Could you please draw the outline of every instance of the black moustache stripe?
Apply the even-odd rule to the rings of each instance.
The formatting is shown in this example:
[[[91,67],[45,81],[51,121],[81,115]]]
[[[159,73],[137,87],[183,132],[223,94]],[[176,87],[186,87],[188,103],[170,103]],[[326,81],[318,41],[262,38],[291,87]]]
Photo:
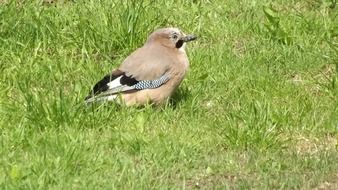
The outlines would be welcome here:
[[[182,40],[178,40],[178,41],[175,46],[177,47],[175,48],[181,48],[183,45],[184,41]]]

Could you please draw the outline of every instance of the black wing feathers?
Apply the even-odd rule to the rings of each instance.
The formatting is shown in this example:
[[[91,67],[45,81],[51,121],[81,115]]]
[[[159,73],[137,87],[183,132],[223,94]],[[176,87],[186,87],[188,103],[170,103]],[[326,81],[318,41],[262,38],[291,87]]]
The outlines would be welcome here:
[[[108,90],[109,86],[107,84],[112,81],[119,77],[120,76],[124,74],[125,73],[121,71],[117,69],[118,70],[115,70],[111,73],[106,75],[99,81],[95,84],[93,88],[89,94],[85,99],[86,100],[98,94],[107,90]]]
[[[129,77],[125,75],[123,75],[120,80],[120,82],[123,86],[124,85],[132,86],[138,83],[138,82],[140,82],[135,79],[131,77]]]
[[[101,92],[106,91],[108,89],[108,85],[107,84],[111,81],[118,77],[116,77],[110,74],[107,74],[104,78],[97,82],[93,88],[92,93],[96,95],[97,94]]]
[[[101,80],[96,83],[90,93],[85,99],[86,100],[90,98],[108,90],[109,88],[108,83],[112,81],[121,76],[122,76],[120,80],[121,85],[133,86],[134,85],[138,83],[139,81],[131,77],[126,76],[125,73],[117,69],[118,70],[115,70],[110,74],[105,75]]]

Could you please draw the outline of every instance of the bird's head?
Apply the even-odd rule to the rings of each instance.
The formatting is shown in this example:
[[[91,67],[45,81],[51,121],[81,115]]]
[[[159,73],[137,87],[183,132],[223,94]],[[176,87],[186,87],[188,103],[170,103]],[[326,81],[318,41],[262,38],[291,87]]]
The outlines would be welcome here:
[[[158,43],[168,48],[174,48],[179,49],[184,48],[185,43],[188,42],[198,39],[197,38],[195,35],[187,35],[185,34],[177,28],[163,28],[155,31],[150,35],[147,41],[147,43]]]

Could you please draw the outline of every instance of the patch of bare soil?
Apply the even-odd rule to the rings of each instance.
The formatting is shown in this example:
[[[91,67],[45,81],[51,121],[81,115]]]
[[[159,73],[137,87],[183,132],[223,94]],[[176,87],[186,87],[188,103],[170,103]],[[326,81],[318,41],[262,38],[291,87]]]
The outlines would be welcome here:
[[[315,186],[314,190],[337,190],[338,188],[338,173],[336,173],[332,178],[332,179],[326,181],[320,184],[316,187]]]

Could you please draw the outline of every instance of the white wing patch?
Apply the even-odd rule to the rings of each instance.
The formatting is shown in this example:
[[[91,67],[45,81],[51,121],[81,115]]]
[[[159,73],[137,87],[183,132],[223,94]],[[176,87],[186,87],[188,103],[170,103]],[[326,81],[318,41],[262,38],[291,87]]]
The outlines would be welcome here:
[[[113,89],[114,88],[119,87],[123,84],[120,83],[120,79],[123,77],[121,76],[112,81],[107,84],[109,87],[109,89]]]
[[[90,103],[96,102],[109,101],[114,101],[117,97],[116,93],[115,95],[111,95],[100,97],[93,97],[85,101],[85,103],[89,104]]]

